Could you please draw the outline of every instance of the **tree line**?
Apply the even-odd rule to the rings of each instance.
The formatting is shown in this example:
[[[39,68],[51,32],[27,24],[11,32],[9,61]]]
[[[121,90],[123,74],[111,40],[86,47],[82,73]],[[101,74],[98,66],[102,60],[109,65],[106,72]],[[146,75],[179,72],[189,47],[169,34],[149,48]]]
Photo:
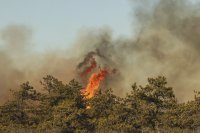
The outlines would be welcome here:
[[[190,101],[182,103],[178,102],[173,91],[173,88],[167,86],[167,82],[165,77],[161,76],[154,78],[148,78],[148,82],[145,86],[133,84],[130,92],[123,98],[118,96],[113,93],[112,89],[108,89],[104,91],[99,90],[93,98],[87,99],[80,92],[82,88],[81,84],[74,80],[73,80],[66,84],[52,76],[45,76],[41,82],[44,90],[39,92],[30,85],[29,82],[24,83],[16,90],[11,91],[13,98],[1,106],[0,107],[0,132],[36,132],[75,133],[95,133],[93,132],[102,133],[106,132],[117,133],[164,133],[199,132],[198,128],[200,127],[200,92],[196,91],[194,93],[194,99]]]

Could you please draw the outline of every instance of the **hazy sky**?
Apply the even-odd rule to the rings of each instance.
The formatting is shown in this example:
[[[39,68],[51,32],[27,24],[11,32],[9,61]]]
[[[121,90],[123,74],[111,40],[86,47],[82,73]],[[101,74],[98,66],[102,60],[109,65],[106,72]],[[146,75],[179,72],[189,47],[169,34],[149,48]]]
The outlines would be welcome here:
[[[99,28],[105,26],[107,26],[111,28],[115,36],[122,35],[128,36],[132,31],[132,19],[131,15],[133,6],[129,0],[0,0],[0,30],[7,26],[12,25],[25,25],[29,27],[33,30],[33,34],[32,41],[37,45],[37,50],[43,50],[47,48],[48,45],[51,48],[57,47],[60,48],[66,47],[71,45],[76,38],[77,34],[82,30],[88,28]]]

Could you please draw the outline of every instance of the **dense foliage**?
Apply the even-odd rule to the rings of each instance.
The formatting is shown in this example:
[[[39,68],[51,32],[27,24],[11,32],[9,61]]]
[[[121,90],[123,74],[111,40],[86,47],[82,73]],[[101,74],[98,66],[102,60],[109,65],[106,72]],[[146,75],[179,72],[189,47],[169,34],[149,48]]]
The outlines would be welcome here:
[[[123,98],[119,97],[114,94],[111,89],[97,92],[95,96],[91,99],[85,99],[83,95],[80,92],[82,88],[80,84],[73,80],[70,83],[66,84],[51,76],[46,76],[41,83],[44,89],[44,92],[39,92],[30,85],[29,82],[22,84],[17,91],[10,91],[13,95],[12,100],[6,102],[4,105],[0,106],[0,132],[10,132],[14,131],[21,132],[53,132],[57,133],[90,132],[114,132],[127,133],[164,132],[178,132],[176,133],[185,132],[198,132],[198,127],[200,127],[200,92],[195,92],[194,100],[183,103],[178,103],[175,96],[172,88],[167,86],[167,82],[165,77],[149,78],[147,86],[139,86],[135,83],[132,87],[132,91]]]

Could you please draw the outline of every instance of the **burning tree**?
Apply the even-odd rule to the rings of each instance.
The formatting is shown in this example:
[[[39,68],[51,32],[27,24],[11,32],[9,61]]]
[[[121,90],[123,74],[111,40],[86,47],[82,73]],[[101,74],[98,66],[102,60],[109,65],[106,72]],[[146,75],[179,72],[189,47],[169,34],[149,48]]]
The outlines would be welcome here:
[[[84,96],[85,94],[85,98],[88,99],[92,98],[98,90],[100,86],[101,81],[105,80],[106,77],[109,73],[107,69],[105,68],[101,69],[100,65],[98,70],[97,65],[97,63],[95,58],[96,57],[94,56],[98,54],[95,52],[90,52],[78,66],[78,69],[81,69],[80,76],[80,77],[82,80],[83,81],[89,76],[88,82],[85,88],[81,91]]]

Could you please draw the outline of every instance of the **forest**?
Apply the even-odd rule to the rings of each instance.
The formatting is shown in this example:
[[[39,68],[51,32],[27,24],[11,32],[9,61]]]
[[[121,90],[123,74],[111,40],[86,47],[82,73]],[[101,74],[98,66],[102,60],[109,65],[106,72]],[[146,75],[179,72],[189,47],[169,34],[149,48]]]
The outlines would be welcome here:
[[[157,133],[195,133],[199,132],[200,122],[200,92],[194,90],[194,99],[186,102],[179,102],[176,97],[172,87],[167,86],[167,78],[160,76],[153,78],[148,78],[147,85],[138,85],[135,82],[131,87],[131,91],[124,97],[117,96],[113,92],[114,88],[110,89],[101,88],[95,93],[94,97],[87,99],[86,96],[81,93],[82,87],[80,83],[74,80],[73,80],[68,83],[64,83],[51,75],[48,75],[42,79],[41,84],[44,90],[40,91],[31,86],[29,82],[24,83],[17,89],[10,91],[12,98],[10,99],[0,107],[0,132],[7,133],[14,132],[21,133],[25,132],[40,133],[52,132],[53,133],[95,133],[93,132],[102,133],[106,132],[109,133]]]

